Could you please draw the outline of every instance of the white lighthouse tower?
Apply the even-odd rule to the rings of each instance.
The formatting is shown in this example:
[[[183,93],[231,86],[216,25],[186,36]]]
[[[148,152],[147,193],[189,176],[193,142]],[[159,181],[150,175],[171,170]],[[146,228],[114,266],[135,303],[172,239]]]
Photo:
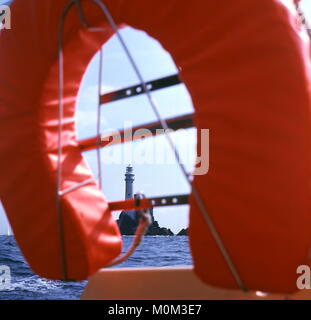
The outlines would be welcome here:
[[[125,178],[126,185],[125,188],[125,199],[132,199],[133,197],[133,183],[135,179],[135,176],[133,172],[133,168],[132,165],[128,165],[126,169]]]

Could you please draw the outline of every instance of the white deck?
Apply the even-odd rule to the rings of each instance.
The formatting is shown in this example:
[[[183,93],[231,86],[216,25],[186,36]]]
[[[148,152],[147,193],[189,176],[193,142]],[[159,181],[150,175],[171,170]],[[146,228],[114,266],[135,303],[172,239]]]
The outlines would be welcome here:
[[[264,294],[260,292],[251,292],[245,293],[238,290],[233,290],[221,289],[205,285],[196,277],[191,267],[169,267],[164,268],[137,268],[115,269],[103,269],[90,278],[81,299],[88,300],[190,300],[223,300],[254,299],[258,300],[267,299],[311,299],[311,290],[298,292],[294,295],[288,296],[273,294]]]

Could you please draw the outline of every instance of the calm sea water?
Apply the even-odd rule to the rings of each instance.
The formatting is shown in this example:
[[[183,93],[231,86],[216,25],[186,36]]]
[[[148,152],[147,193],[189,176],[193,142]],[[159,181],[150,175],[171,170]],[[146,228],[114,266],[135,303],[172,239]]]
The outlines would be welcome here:
[[[10,290],[0,291],[0,300],[6,299],[7,300],[25,300],[30,299],[34,300],[49,299],[68,299],[73,300],[79,298],[88,281],[78,282],[72,282],[52,281],[36,276],[30,269],[20,252],[13,237],[11,236],[0,236],[0,266],[3,265],[9,266],[11,270],[11,286]],[[156,237],[150,236],[144,238],[143,242],[130,259],[118,266],[119,268],[130,267],[163,266],[186,265],[191,265],[192,263],[188,245],[188,237],[177,236],[167,237]],[[131,236],[124,236],[124,251],[128,248],[132,240]]]

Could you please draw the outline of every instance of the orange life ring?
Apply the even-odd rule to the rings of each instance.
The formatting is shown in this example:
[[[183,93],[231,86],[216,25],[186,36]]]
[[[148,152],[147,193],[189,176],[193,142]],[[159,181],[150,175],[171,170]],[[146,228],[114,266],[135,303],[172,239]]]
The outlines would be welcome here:
[[[309,264],[311,240],[310,233],[311,218],[310,205],[310,133],[310,44],[302,39],[294,17],[279,0],[252,0],[220,1],[198,0],[192,2],[172,0],[161,2],[137,0],[104,0],[119,26],[125,24],[145,31],[160,42],[172,55],[191,94],[195,108],[196,128],[210,128],[210,169],[207,175],[195,177],[195,183],[244,284],[247,288],[273,292],[290,292],[296,289],[296,267],[301,264]],[[57,53],[57,25],[67,0],[15,0],[11,7],[12,15],[12,30],[3,30],[0,37],[0,136],[0,196],[21,249],[34,271],[43,276],[54,279],[61,279],[59,243],[55,202],[57,149],[58,64]],[[72,279],[84,279],[118,255],[121,249],[120,235],[102,194],[94,182],[62,197],[68,277]],[[77,10],[70,9],[64,28],[64,129],[62,135],[64,145],[63,160],[63,188],[68,188],[92,176],[77,144],[74,119],[76,96],[86,67],[92,57],[113,33],[98,7],[90,1],[81,1],[89,25],[105,28],[105,32],[91,33],[81,27]],[[237,286],[212,237],[196,205],[192,202],[190,218],[190,239],[196,274],[204,281],[216,286],[233,288]]]

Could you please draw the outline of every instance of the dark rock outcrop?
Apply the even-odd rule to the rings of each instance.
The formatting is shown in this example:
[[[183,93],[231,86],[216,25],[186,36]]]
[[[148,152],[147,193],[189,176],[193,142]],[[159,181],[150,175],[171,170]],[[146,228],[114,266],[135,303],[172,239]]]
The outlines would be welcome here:
[[[172,236],[175,234],[169,229],[164,227],[160,227],[157,221],[154,221],[150,226],[147,233],[146,232],[147,237],[149,235],[153,236],[157,235],[166,236]]]
[[[138,224],[138,219],[139,221],[138,215],[135,210],[130,212],[121,212],[119,219],[117,221],[120,231],[122,235],[134,235],[136,231]],[[151,213],[152,217],[152,222],[146,234],[148,236],[172,236],[175,234],[169,229],[164,227],[160,227],[157,221],[154,220],[153,213]]]
[[[187,229],[183,229],[176,235],[179,236],[188,236],[188,228]]]
[[[134,217],[136,216],[132,214],[129,214],[129,212],[121,212],[121,213],[118,220],[117,221],[120,231],[122,235],[134,235],[138,224],[138,218]]]

